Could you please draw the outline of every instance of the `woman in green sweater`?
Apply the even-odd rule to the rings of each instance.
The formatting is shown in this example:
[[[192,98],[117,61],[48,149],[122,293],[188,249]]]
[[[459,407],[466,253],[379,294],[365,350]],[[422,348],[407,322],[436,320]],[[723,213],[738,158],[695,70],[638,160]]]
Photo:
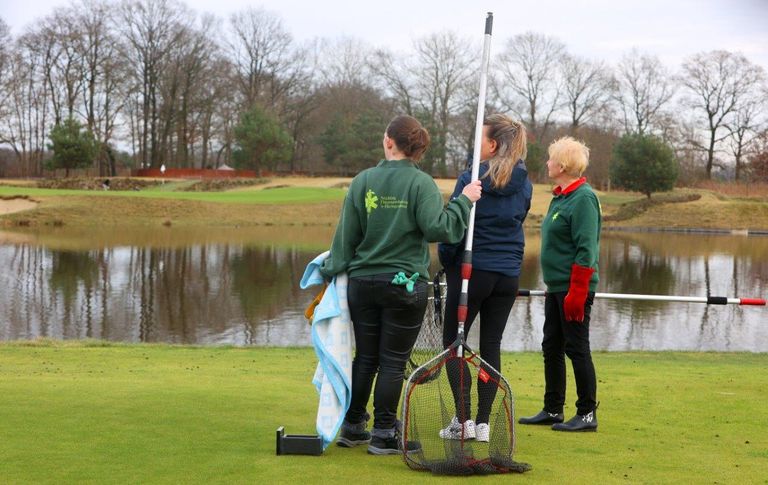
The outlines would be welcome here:
[[[346,271],[349,277],[347,298],[354,329],[356,348],[352,371],[352,393],[350,405],[337,444],[346,447],[369,443],[368,452],[375,455],[400,453],[396,436],[396,412],[401,392],[405,366],[418,335],[426,308],[429,258],[428,242],[458,242],[463,238],[472,204],[481,197],[480,181],[465,186],[463,193],[446,205],[432,177],[416,166],[430,143],[429,134],[414,117],[397,115],[388,125],[383,140],[385,160],[359,174],[353,179],[343,205],[330,253],[320,270],[327,278]],[[375,376],[374,401],[374,424],[371,434],[366,431],[366,409]]]
[[[541,264],[544,282],[547,288],[545,302],[545,317],[542,346],[545,370],[545,386],[544,409],[536,415],[519,419],[520,424],[546,424],[559,431],[597,431],[596,377],[589,344],[589,326],[594,294],[598,280],[598,263],[601,222],[601,208],[597,196],[582,175],[588,164],[589,148],[570,137],[564,137],[552,143],[549,148],[548,175],[556,184],[549,210],[542,223]],[[563,423],[566,386],[565,355],[571,360],[577,389],[576,416]]]

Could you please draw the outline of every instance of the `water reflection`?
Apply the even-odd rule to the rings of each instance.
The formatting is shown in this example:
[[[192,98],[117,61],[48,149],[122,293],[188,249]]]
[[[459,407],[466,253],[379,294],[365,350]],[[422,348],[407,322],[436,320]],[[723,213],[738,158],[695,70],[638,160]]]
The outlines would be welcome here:
[[[191,234],[167,229],[133,232],[129,245],[120,245],[120,237],[85,233],[0,234],[0,340],[18,340],[46,337],[64,339],[99,338],[113,341],[286,346],[310,344],[309,329],[302,313],[313,294],[297,289],[305,264],[325,247],[331,236],[331,228],[260,228],[254,232],[229,230]],[[663,234],[604,233],[601,255],[600,292],[765,297],[768,292],[768,238]],[[768,351],[768,308],[672,303],[598,300],[595,304],[592,337],[593,348],[611,350],[691,350]],[[506,350],[537,350],[540,344],[544,305],[541,298],[520,298],[514,307],[502,344]],[[522,287],[542,288],[538,259],[539,235],[528,234],[529,247],[523,264]]]

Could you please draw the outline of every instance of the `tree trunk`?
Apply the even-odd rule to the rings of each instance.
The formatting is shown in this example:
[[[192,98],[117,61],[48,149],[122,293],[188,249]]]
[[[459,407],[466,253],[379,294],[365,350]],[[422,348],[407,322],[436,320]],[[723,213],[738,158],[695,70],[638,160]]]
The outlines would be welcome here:
[[[711,129],[710,141],[707,153],[707,163],[706,165],[707,179],[711,181],[711,175],[713,164],[714,155],[714,151],[716,140],[715,141],[716,131],[713,129]]]

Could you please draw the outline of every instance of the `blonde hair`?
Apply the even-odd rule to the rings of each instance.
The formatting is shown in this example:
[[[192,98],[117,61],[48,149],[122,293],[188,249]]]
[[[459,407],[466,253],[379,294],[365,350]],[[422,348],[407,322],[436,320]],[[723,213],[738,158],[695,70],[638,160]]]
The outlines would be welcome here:
[[[492,114],[485,118],[484,125],[488,127],[488,138],[496,142],[496,153],[488,162],[489,166],[488,172],[483,176],[489,176],[493,187],[502,188],[508,184],[513,170],[518,160],[523,159],[527,156],[527,133],[523,124],[503,114]]]
[[[589,165],[589,148],[583,143],[569,136],[565,136],[551,143],[548,149],[549,158],[559,164],[568,175],[580,177]]]

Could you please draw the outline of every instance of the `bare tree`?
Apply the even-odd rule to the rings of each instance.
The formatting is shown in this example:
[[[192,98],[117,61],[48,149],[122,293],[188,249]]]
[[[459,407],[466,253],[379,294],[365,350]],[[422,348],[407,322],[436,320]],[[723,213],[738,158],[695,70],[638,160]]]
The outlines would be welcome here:
[[[318,68],[321,77],[320,81],[324,86],[343,87],[356,87],[369,86],[371,77],[367,70],[369,66],[368,60],[371,54],[370,46],[357,39],[348,37],[320,40],[317,46],[318,52]]]
[[[4,119],[8,116],[7,111],[8,106],[7,102],[10,90],[8,88],[7,83],[8,83],[12,41],[9,28],[6,22],[0,16],[0,120]],[[0,143],[2,143],[2,131],[0,131]]]
[[[571,131],[575,133],[579,126],[587,122],[598,113],[606,109],[610,101],[611,77],[603,62],[594,62],[569,55],[564,55],[562,66],[564,102],[569,113]]]
[[[80,73],[82,86],[79,112],[85,120],[85,124],[99,142],[99,152],[96,158],[101,174],[117,175],[116,161],[111,146],[112,138],[125,101],[124,97],[119,96],[120,88],[126,76],[126,71],[119,59],[112,10],[106,0],[82,0],[78,3],[73,4],[69,23],[78,34],[72,37],[75,51],[80,59]]]
[[[79,26],[74,18],[74,11],[70,8],[58,8],[52,14],[44,18],[39,26],[29,32],[30,39],[35,44],[30,44],[30,48],[38,50],[44,60],[43,67],[45,73],[46,85],[50,94],[55,124],[59,123],[65,118],[73,118],[75,114],[75,106],[80,96],[83,86],[82,66],[83,58],[77,47],[79,43],[81,34]]]
[[[552,116],[562,105],[562,90],[560,78],[557,69],[565,52],[565,46],[555,38],[532,32],[527,32],[510,38],[498,58],[498,64],[500,73],[495,83],[496,92],[504,109],[518,113],[526,122],[538,140],[544,138],[552,123]]]
[[[2,86],[3,81],[4,81],[10,55],[10,51],[11,39],[9,26],[0,16],[0,86]],[[0,96],[6,91],[4,90],[0,90]],[[1,97],[0,101],[2,101]]]
[[[618,65],[615,82],[615,96],[623,112],[625,132],[634,132],[642,135],[649,131],[663,115],[663,108],[673,97],[675,90],[671,76],[656,56],[641,54],[638,50],[633,50],[624,56]]]
[[[216,75],[213,66],[219,49],[213,39],[215,35],[215,19],[211,16],[203,16],[199,26],[187,25],[180,25],[179,40],[169,52],[165,70],[160,82],[163,102],[161,109],[162,127],[160,133],[160,149],[164,157],[176,166],[193,167],[199,132],[200,112],[210,113],[210,103],[214,101],[207,98],[208,90],[205,85],[215,83]],[[203,151],[208,149],[203,145]]]
[[[708,138],[707,143],[703,147],[707,154],[706,169],[707,178],[711,178],[716,148],[719,143],[729,136],[730,133],[720,134],[751,91],[761,82],[764,76],[762,68],[753,64],[742,55],[725,51],[719,50],[694,55],[683,63],[683,75],[681,82],[687,89],[688,95],[684,101],[686,105],[704,115],[707,124]]]
[[[45,86],[45,60],[38,49],[30,48],[34,42],[34,35],[29,33],[20,37],[13,45],[12,54],[9,59],[6,79],[3,86],[5,100],[4,105],[6,116],[0,117],[0,144],[8,144],[13,151],[20,166],[19,172],[23,176],[35,176],[42,173],[42,163],[46,140],[49,111],[48,91]]]
[[[432,137],[432,146],[423,164],[428,173],[435,165],[440,175],[445,175],[446,171],[451,118],[460,111],[464,104],[464,97],[468,94],[462,89],[467,86],[467,82],[474,74],[472,62],[474,58],[473,44],[469,41],[461,38],[454,32],[446,31],[419,39],[415,42],[416,60],[420,74],[416,79],[415,91],[419,108],[419,114],[426,118]]]
[[[301,162],[309,157],[310,148],[314,143],[316,135],[312,128],[312,114],[320,106],[320,97],[318,91],[320,80],[317,74],[319,70],[319,57],[309,43],[296,48],[293,55],[294,59],[290,77],[282,82],[285,87],[280,117],[293,142],[292,156],[288,168],[292,173],[296,170]]]
[[[414,115],[414,101],[415,80],[409,75],[410,69],[405,58],[396,56],[392,53],[383,49],[378,49],[369,57],[367,65],[376,86],[386,92],[397,104],[398,110],[405,114]]]
[[[146,166],[155,166],[161,163],[160,136],[160,108],[162,102],[160,88],[161,77],[168,61],[169,53],[179,41],[183,30],[181,26],[190,24],[190,15],[185,6],[173,0],[126,0],[120,11],[119,21],[122,28],[122,36],[125,40],[122,56],[124,63],[130,67],[130,74],[135,84],[135,91],[141,102],[138,138],[142,164]]]
[[[729,148],[734,157],[735,165],[734,177],[736,181],[740,180],[745,156],[750,155],[749,147],[758,135],[761,127],[765,122],[766,99],[765,94],[754,88],[742,98],[731,119],[725,126],[730,136]]]
[[[237,80],[243,100],[243,109],[247,109],[257,103],[272,110],[277,102],[278,93],[277,84],[286,71],[290,69],[292,37],[284,27],[279,17],[263,9],[249,8],[230,17],[230,38],[228,42],[228,52],[237,72]]]
[[[200,141],[200,168],[207,168],[216,164],[213,160],[212,154],[218,149],[217,143],[221,144],[225,139],[222,120],[231,117],[229,113],[235,113],[235,94],[231,86],[231,81],[234,77],[231,64],[221,55],[217,54],[212,57],[208,68],[209,78],[200,86],[198,110],[198,121]]]

